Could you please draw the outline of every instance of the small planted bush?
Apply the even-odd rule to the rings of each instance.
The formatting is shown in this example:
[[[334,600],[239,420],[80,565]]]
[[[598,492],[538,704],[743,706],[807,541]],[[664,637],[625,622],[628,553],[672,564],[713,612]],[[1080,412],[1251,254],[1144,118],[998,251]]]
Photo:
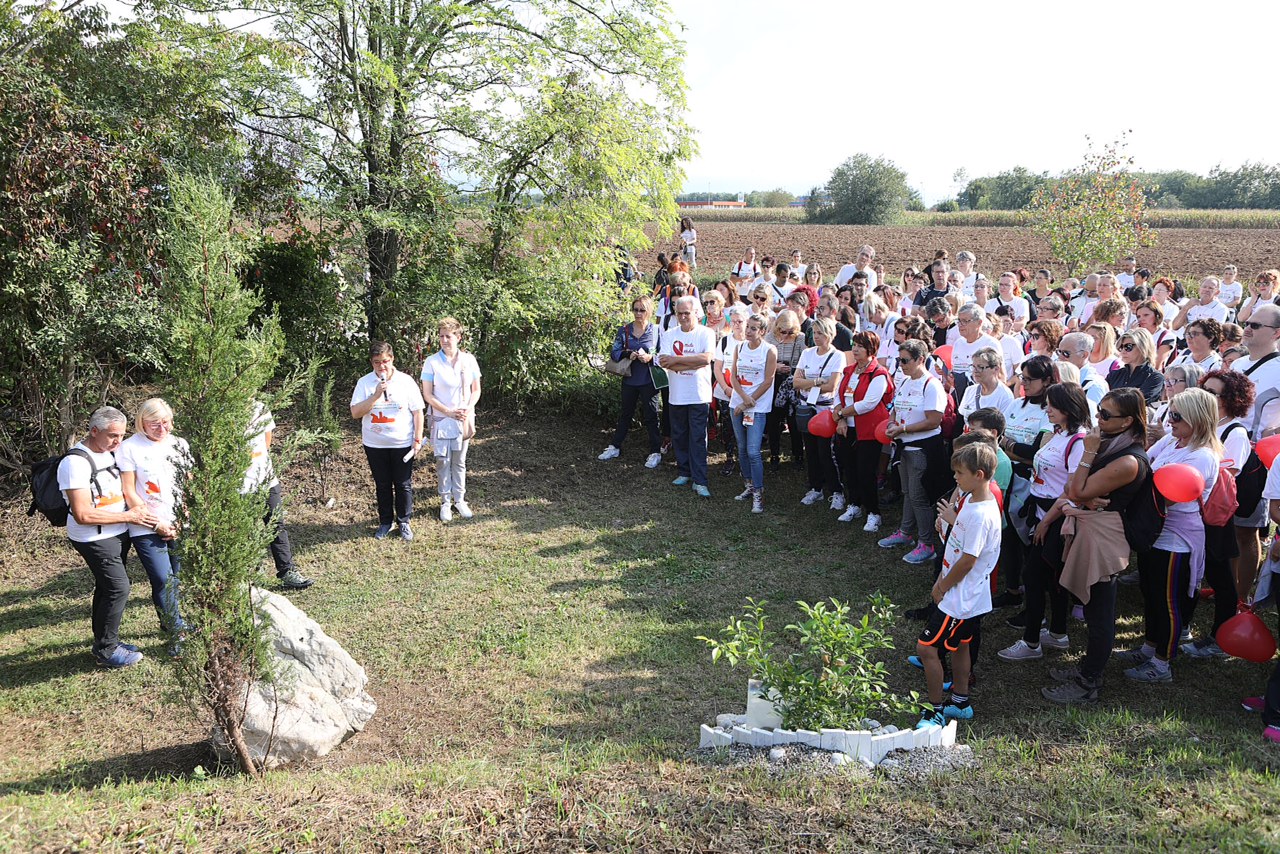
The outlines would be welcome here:
[[[766,696],[776,695],[775,704],[786,729],[857,728],[864,718],[892,716],[916,711],[919,700],[915,691],[903,698],[889,691],[883,653],[895,649],[889,628],[894,619],[894,605],[885,597],[879,594],[868,597],[869,611],[858,618],[852,617],[849,605],[834,598],[811,605],[797,602],[806,619],[786,626],[780,634],[770,628],[765,602],[748,599],[743,614],[730,620],[717,639],[698,637],[711,648],[713,661],[726,661],[732,666],[744,663],[761,682]]]

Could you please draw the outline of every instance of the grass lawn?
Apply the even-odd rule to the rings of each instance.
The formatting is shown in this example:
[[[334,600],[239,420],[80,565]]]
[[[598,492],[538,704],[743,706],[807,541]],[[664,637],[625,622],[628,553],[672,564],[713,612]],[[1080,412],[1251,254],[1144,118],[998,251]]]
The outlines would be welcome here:
[[[1016,637],[998,618],[989,621],[973,721],[960,729],[980,764],[961,776],[924,783],[769,775],[696,758],[698,724],[744,707],[746,672],[713,665],[698,635],[713,635],[750,595],[783,605],[780,620],[795,616],[794,599],[862,598],[878,589],[906,608],[924,601],[930,574],[876,548],[873,535],[838,523],[826,508],[800,506],[801,478],[791,469],[767,479],[764,517],[731,500],[741,481],[713,473],[710,502],[670,485],[674,467],[646,470],[636,434],[619,461],[595,462],[606,441],[602,419],[486,417],[472,452],[471,495],[477,518],[444,526],[434,520],[433,475],[420,470],[416,541],[373,541],[372,485],[354,431],[335,472],[337,506],[324,509],[311,470],[296,466],[284,478],[299,565],[317,584],[291,597],[364,665],[380,708],[366,730],[314,766],[267,775],[261,784],[217,770],[204,747],[209,724],[176,702],[143,573],[131,562],[135,585],[123,632],[149,654],[143,665],[121,672],[95,671],[88,652],[90,575],[59,533],[25,518],[25,501],[0,506],[0,792],[0,850],[460,850],[487,849],[752,851],[906,849],[1279,848],[1280,751],[1259,739],[1261,724],[1237,704],[1240,697],[1261,692],[1271,665],[1179,660],[1172,686],[1131,685],[1112,664],[1103,702],[1091,710],[1064,710],[1039,698],[1049,661],[1006,665],[994,653]],[[923,676],[903,662],[919,626],[900,622],[893,666],[895,689],[923,688]],[[1136,590],[1123,590],[1120,646],[1133,642],[1141,628]],[[1083,647],[1083,626],[1072,624],[1072,644]],[[1197,629],[1205,630],[1211,607],[1197,613]]]

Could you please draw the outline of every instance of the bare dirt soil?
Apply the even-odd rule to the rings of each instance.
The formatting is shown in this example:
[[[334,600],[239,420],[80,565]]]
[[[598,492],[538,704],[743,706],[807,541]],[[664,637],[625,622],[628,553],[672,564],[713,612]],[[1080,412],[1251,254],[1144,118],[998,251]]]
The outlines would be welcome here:
[[[697,223],[698,239],[699,274],[727,272],[748,246],[755,246],[758,259],[768,253],[780,261],[787,260],[791,251],[799,247],[806,262],[819,262],[829,279],[844,263],[854,260],[861,245],[872,244],[889,278],[896,279],[905,267],[930,262],[938,249],[946,249],[953,255],[966,248],[978,257],[978,269],[989,274],[1022,266],[1034,269],[1048,266],[1060,280],[1067,272],[1051,258],[1047,243],[1026,229],[999,227],[889,227],[709,222]],[[1161,229],[1157,246],[1139,252],[1139,263],[1155,273],[1192,281],[1207,274],[1220,274],[1226,263],[1235,263],[1246,282],[1257,272],[1280,265],[1280,230],[1254,229]],[[652,251],[640,255],[640,268],[647,274],[655,268],[657,252],[678,250],[679,236],[661,239]]]

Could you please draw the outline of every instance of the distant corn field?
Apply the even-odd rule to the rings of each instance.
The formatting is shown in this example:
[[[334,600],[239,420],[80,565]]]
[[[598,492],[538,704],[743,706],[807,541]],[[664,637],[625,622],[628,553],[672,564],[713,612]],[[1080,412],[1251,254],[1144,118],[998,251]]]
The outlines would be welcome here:
[[[1280,210],[1234,210],[1172,209],[1149,211],[1149,221],[1154,228],[1257,229],[1280,229]],[[1023,211],[982,210],[950,212],[906,212],[901,225],[925,227],[1014,227],[1026,224],[1026,215]],[[692,209],[682,212],[696,222],[726,222],[794,224],[804,223],[804,209],[789,208],[755,208],[706,210]]]

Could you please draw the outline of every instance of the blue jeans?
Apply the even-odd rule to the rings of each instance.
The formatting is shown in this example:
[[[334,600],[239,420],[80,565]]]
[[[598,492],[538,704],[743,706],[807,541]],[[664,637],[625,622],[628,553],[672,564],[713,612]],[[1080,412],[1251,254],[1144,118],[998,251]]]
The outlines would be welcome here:
[[[178,605],[178,579],[180,568],[180,561],[175,541],[166,541],[156,533],[142,536],[132,536],[132,542],[147,575],[151,586],[153,604],[156,609],[162,629],[166,631],[177,631],[184,628]]]
[[[672,443],[676,453],[679,475],[691,477],[694,484],[707,486],[707,429],[709,414],[709,404],[698,404],[676,405],[669,405]]]
[[[740,467],[744,480],[749,481],[754,488],[758,490],[763,488],[763,467],[762,446],[767,418],[767,413],[756,412],[754,416],[754,424],[744,425],[742,415],[732,414],[733,427],[739,450]]]

